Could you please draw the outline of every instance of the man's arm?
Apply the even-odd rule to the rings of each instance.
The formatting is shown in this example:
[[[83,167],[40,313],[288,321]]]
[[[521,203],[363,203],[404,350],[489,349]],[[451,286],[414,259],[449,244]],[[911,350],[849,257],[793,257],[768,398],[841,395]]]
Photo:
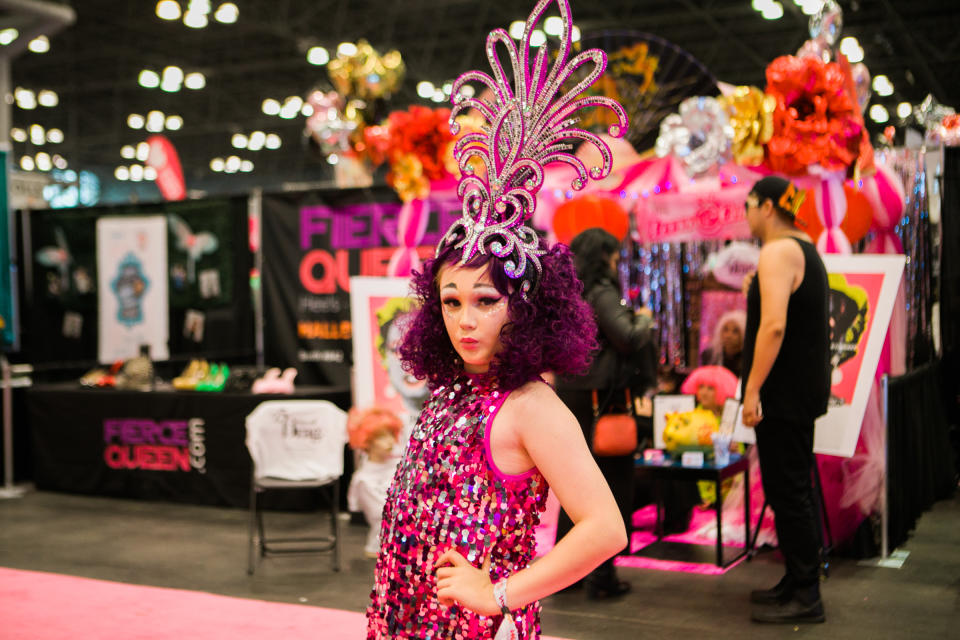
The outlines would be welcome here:
[[[803,253],[795,243],[775,241],[764,247],[760,254],[757,275],[761,298],[760,322],[756,338],[752,364],[745,388],[743,402],[743,424],[752,427],[760,421],[759,392],[774,365],[783,341],[789,299],[794,287],[803,272]]]

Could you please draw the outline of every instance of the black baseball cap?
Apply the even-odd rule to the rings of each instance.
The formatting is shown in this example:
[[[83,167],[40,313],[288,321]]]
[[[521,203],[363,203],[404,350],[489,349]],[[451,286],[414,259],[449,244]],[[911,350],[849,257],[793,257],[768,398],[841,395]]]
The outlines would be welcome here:
[[[798,189],[791,181],[783,177],[771,175],[763,178],[756,182],[751,189],[750,193],[755,194],[761,198],[760,203],[767,199],[771,200],[776,208],[794,219],[806,194],[803,190]]]

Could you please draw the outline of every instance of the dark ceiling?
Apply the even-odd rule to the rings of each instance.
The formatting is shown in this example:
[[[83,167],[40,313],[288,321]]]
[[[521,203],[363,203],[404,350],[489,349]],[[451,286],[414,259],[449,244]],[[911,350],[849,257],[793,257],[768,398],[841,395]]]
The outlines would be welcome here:
[[[256,184],[275,189],[285,182],[328,181],[331,168],[303,142],[303,118],[285,120],[262,113],[261,104],[265,97],[305,96],[312,88],[329,86],[325,68],[307,64],[305,52],[312,45],[323,45],[332,51],[340,41],[365,38],[382,53],[394,47],[402,53],[408,71],[403,87],[390,101],[393,108],[429,101],[418,98],[414,88],[420,79],[440,83],[467,69],[486,67],[482,49],[486,32],[526,17],[534,0],[276,0],[238,1],[239,21],[228,26],[214,22],[200,31],[156,17],[154,1],[78,0],[68,4],[76,11],[76,23],[52,37],[49,53],[24,53],[12,62],[13,85],[58,92],[59,106],[26,111],[13,106],[13,126],[26,127],[35,123],[64,130],[66,141],[45,150],[62,154],[73,168],[96,168],[109,177],[116,165],[131,162],[120,157],[120,147],[142,141],[146,134],[127,127],[127,115],[156,109],[183,116],[183,128],[167,134],[180,153],[188,188],[210,192],[241,191]],[[794,53],[806,39],[808,19],[792,0],[782,0],[784,17],[769,22],[751,8],[750,0],[571,0],[574,21],[586,35],[610,29],[632,29],[652,33],[692,53],[717,79],[734,84],[764,85],[764,68],[775,56]],[[856,36],[865,52],[864,61],[873,75],[887,74],[896,89],[892,96],[878,99],[893,113],[898,102],[918,103],[930,92],[943,104],[960,105],[960,3],[955,0],[842,0],[845,36]],[[172,93],[139,87],[137,77],[142,68],[160,69],[171,64],[206,74],[205,89]],[[232,133],[257,129],[281,135],[282,149],[238,152],[229,146]],[[211,158],[233,153],[255,161],[254,173],[217,175],[209,167]],[[37,151],[28,143],[14,143],[15,155]],[[0,11],[0,29],[6,16]]]

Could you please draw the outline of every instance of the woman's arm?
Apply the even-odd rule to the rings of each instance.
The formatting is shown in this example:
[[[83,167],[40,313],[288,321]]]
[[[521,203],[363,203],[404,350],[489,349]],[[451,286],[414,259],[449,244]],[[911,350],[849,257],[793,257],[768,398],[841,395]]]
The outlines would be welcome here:
[[[530,566],[508,577],[506,593],[509,607],[515,609],[562,589],[583,577],[605,560],[622,549],[627,543],[625,526],[614,498],[587,446],[581,428],[572,414],[549,387],[542,383],[532,383],[510,395],[494,422],[507,441],[515,439],[516,445],[500,452],[509,455],[512,465],[519,463],[519,457],[526,457],[544,476],[574,524],[569,533],[561,539],[551,551]],[[484,615],[496,615],[499,611],[494,599],[488,570],[474,568],[455,550],[443,554],[437,564],[454,566],[438,568],[438,595],[442,603],[450,604],[456,602]],[[493,444],[494,456],[501,460],[497,455],[498,447]]]

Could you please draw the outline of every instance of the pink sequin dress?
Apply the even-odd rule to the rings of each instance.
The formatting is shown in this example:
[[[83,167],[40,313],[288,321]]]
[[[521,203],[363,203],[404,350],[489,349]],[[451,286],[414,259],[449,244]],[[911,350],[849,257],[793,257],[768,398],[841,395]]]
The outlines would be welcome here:
[[[381,548],[376,567],[372,601],[367,611],[367,639],[492,639],[503,616],[487,617],[457,606],[442,607],[437,600],[434,563],[442,553],[452,546],[478,568],[489,554],[493,582],[527,567],[535,553],[534,529],[545,506],[548,484],[536,469],[520,475],[507,475],[498,470],[492,462],[488,428],[507,396],[481,379],[464,376],[435,390],[422,411],[388,493],[381,529]],[[537,639],[540,633],[540,605],[536,601],[514,612],[520,638]]]

